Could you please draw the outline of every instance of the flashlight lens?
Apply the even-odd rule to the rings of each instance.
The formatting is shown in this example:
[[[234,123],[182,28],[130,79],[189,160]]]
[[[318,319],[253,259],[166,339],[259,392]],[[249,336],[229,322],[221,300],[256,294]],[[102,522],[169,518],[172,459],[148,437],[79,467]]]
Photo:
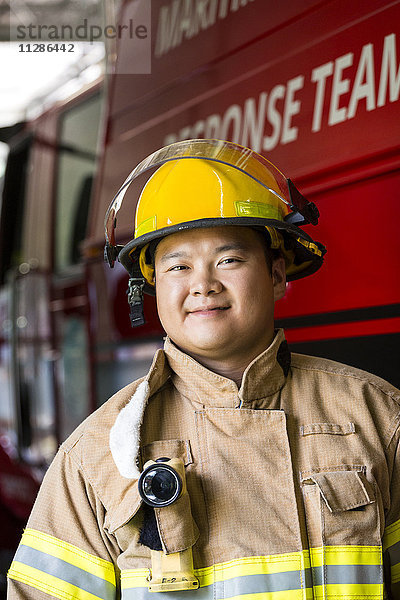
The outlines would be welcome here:
[[[139,492],[144,501],[151,506],[162,507],[173,503],[178,498],[182,488],[181,480],[177,472],[167,465],[160,464],[152,466],[147,470],[143,472],[138,482]]]
[[[171,473],[163,471],[165,472],[159,472],[155,474],[152,480],[151,487],[154,494],[158,499],[165,500],[169,500],[175,495],[177,487],[177,483],[175,478],[173,477]]]

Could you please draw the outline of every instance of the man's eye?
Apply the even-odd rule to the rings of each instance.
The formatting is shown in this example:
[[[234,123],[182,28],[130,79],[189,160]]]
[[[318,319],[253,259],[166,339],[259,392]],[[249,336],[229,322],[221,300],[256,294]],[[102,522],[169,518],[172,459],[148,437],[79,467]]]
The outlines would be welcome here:
[[[170,271],[179,271],[187,269],[188,268],[184,265],[174,265],[167,270]]]
[[[240,260],[236,258],[232,257],[230,257],[228,258],[222,259],[219,264],[229,264],[237,262],[240,262]]]

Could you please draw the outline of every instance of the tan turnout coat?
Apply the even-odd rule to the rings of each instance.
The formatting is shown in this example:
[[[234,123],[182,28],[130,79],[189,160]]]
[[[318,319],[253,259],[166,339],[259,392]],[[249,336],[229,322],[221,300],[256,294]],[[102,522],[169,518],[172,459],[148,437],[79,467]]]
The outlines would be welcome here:
[[[148,376],[125,387],[93,414],[64,442],[47,474],[9,575],[11,598],[110,599],[118,597],[152,600],[146,579],[151,567],[150,550],[137,542],[144,514],[135,479],[122,476],[109,449],[110,431],[122,409],[129,405],[116,454],[129,465],[136,455],[134,439],[140,429],[139,471],[148,459],[180,457],[184,460],[191,510],[156,509],[158,528],[164,551],[169,554],[192,546],[195,572],[200,582],[199,590],[161,595],[161,599],[214,600],[229,598],[249,600],[368,598],[400,597],[400,493],[398,444],[400,417],[400,392],[377,377],[331,361],[290,353],[280,329],[270,347],[247,367],[239,391],[235,383],[206,369],[166,340],[165,349],[157,352]]]

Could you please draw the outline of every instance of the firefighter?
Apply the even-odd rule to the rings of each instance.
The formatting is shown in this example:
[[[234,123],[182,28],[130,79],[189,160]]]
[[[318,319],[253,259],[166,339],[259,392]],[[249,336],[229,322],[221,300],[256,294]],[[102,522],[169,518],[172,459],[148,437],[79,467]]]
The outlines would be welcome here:
[[[10,598],[111,599],[189,598],[213,599],[400,598],[400,469],[396,453],[400,429],[400,393],[388,383],[368,373],[328,360],[290,353],[282,330],[274,330],[273,303],[284,295],[286,282],[314,273],[322,265],[325,247],[311,238],[300,226],[318,221],[318,210],[270,163],[247,148],[215,140],[191,140],[167,146],[146,159],[133,170],[112,203],[106,217],[107,259],[112,266],[117,257],[129,272],[129,300],[133,325],[143,324],[143,292],[156,293],[158,312],[167,335],[163,349],[157,352],[147,375],[125,387],[93,414],[64,442],[46,476],[9,574]],[[134,238],[122,248],[116,244],[117,217],[129,185],[147,176],[137,207]]]

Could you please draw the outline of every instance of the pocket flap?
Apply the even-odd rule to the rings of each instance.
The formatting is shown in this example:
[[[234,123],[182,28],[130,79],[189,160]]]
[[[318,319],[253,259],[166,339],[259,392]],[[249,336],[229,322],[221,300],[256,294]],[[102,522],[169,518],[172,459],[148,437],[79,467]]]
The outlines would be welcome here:
[[[124,482],[124,488],[120,493],[119,501],[108,510],[105,523],[105,527],[112,533],[124,525],[135,516],[141,505],[142,501],[138,490],[137,481],[134,481],[121,478]],[[155,460],[162,457],[175,458],[181,458],[186,466],[192,462],[189,440],[160,440],[147,444],[140,449],[141,465],[142,470],[146,460]]]
[[[324,500],[329,510],[333,513],[345,511],[357,508],[375,502],[375,495],[373,487],[367,480],[363,472],[359,471],[334,471],[330,472],[322,472],[309,474],[303,481],[306,482],[311,480],[317,485]]]
[[[171,505],[161,509],[155,509],[156,517],[161,540],[164,551],[169,554],[183,551],[193,546],[196,542],[199,536],[199,531],[195,522],[192,516],[190,498],[186,490],[176,502]]]
[[[300,426],[300,433],[303,437],[311,435],[323,434],[336,435],[347,435],[355,433],[355,424],[351,422],[344,425],[332,423],[313,423]]]
[[[142,499],[138,490],[137,480],[134,481],[130,480],[126,480],[126,490],[120,502],[108,510],[105,519],[104,526],[111,534],[124,525],[133,518],[139,509],[142,503]]]
[[[170,459],[174,458],[178,458],[182,460],[185,466],[189,465],[193,462],[191,453],[189,440],[168,439],[170,440],[160,440],[154,441],[140,448],[141,465],[143,469],[143,465],[149,460],[157,460],[158,458],[165,457]]]

